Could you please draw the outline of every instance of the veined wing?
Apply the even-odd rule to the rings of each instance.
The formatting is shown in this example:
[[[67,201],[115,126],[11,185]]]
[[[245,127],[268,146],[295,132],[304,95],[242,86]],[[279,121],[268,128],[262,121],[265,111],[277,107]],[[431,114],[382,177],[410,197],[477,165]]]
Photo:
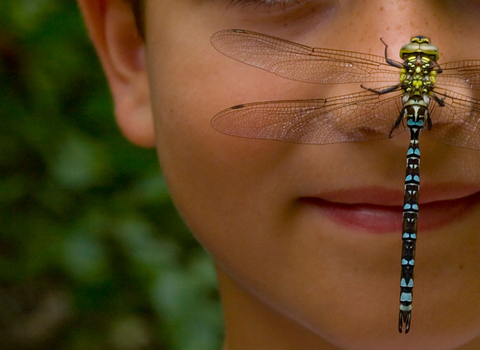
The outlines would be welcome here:
[[[239,29],[219,31],[211,37],[211,44],[220,52],[243,63],[260,68],[286,78],[303,82],[323,84],[386,82],[398,83],[400,78],[399,69],[386,64],[384,57],[369,54],[338,50],[318,48],[314,48],[263,34]]]
[[[400,92],[395,92],[387,95],[378,95],[368,91],[364,91],[356,93],[324,99],[290,100],[251,103],[235,106],[222,111],[214,116],[211,123],[216,130],[229,135],[248,138],[276,140],[286,142],[313,144],[324,144],[344,142],[362,141],[387,138],[401,108]],[[397,135],[406,129],[405,128],[402,123],[392,134]]]
[[[430,114],[432,121],[432,130],[424,129],[421,134],[449,145],[471,149],[480,150],[480,101],[459,93],[449,90],[435,88],[435,92],[441,96],[446,96],[445,101],[445,106],[442,107],[435,103],[432,107]]]
[[[443,71],[443,73],[437,75],[437,85],[449,86],[473,89],[480,89],[480,60],[463,60],[461,61],[455,61],[439,64]]]

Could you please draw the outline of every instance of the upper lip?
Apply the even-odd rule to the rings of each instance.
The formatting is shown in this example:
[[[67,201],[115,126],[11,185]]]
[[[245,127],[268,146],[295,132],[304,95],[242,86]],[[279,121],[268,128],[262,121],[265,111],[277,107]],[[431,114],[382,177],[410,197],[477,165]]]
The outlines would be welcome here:
[[[403,206],[404,196],[403,191],[397,189],[393,189],[376,186],[364,187],[332,190],[320,194],[306,197],[323,199],[330,202],[344,204],[366,204],[382,206]],[[480,186],[464,184],[443,183],[445,184],[428,185],[421,185],[419,192],[419,204],[426,204],[436,202],[454,200],[472,196],[480,191]]]

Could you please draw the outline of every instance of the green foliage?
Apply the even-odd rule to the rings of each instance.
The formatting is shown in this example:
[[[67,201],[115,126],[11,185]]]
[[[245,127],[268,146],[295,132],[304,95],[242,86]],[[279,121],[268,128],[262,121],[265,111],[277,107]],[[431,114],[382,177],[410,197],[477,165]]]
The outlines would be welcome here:
[[[210,259],[194,240],[174,209],[158,167],[155,151],[136,148],[123,139],[114,123],[111,99],[99,64],[88,38],[75,2],[66,0],[2,0],[0,7],[0,340],[1,349],[150,349],[207,350],[219,348],[222,324],[214,271]]]

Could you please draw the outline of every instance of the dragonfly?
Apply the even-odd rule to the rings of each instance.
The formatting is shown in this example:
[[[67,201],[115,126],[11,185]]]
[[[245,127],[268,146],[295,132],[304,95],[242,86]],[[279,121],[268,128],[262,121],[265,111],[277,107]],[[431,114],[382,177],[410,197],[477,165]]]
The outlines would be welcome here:
[[[381,39],[385,47],[384,56],[324,48],[314,48],[271,36],[242,29],[232,29],[218,32],[211,37],[211,43],[220,53],[244,63],[292,80],[318,84],[337,84],[360,83],[361,91],[334,97],[316,99],[271,101],[242,104],[225,109],[214,116],[211,123],[217,131],[229,135],[253,139],[263,139],[304,144],[329,144],[333,143],[366,141],[393,137],[409,129],[410,141],[407,152],[402,227],[402,243],[398,331],[406,333],[410,331],[418,216],[419,211],[420,163],[419,134],[423,135],[452,146],[480,151],[480,100],[440,86],[480,90],[480,60],[464,60],[438,64],[439,50],[424,36],[415,36],[400,49],[401,62],[388,58],[388,45]],[[364,86],[363,83],[387,83],[391,84],[376,89]]]

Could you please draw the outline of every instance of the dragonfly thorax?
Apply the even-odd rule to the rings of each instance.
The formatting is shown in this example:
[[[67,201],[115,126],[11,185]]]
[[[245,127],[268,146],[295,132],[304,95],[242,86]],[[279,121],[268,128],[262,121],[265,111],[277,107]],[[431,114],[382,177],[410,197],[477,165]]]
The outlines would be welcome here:
[[[400,73],[400,80],[403,91],[407,93],[411,96],[416,95],[420,96],[429,93],[433,88],[435,84],[436,72],[434,69],[437,63],[429,57],[421,54],[412,54],[406,58]]]

